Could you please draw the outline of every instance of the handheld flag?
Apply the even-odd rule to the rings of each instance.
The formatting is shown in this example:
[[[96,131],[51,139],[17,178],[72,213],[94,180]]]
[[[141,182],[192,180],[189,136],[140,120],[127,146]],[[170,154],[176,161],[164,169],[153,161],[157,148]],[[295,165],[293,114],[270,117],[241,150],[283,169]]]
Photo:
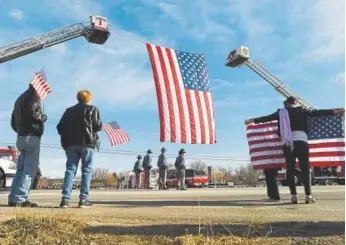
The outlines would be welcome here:
[[[344,126],[344,116],[336,115],[331,116],[309,118],[308,130],[309,154],[310,165],[313,167],[345,166],[345,149]],[[280,143],[280,139],[277,133],[278,127],[277,121],[267,123],[247,125],[246,129],[248,142],[250,151],[251,162],[256,169],[285,167],[285,160],[282,149],[282,144]]]
[[[35,73],[33,78],[31,82],[30,83],[36,91],[41,100],[45,100],[49,93],[51,93],[51,89],[47,81],[46,76],[44,72],[44,69],[41,69],[39,72]]]
[[[110,140],[112,146],[123,144],[131,141],[130,140],[130,139],[126,132],[122,129],[120,127],[116,121],[112,121],[114,122],[107,123],[103,125],[103,129],[108,136]]]

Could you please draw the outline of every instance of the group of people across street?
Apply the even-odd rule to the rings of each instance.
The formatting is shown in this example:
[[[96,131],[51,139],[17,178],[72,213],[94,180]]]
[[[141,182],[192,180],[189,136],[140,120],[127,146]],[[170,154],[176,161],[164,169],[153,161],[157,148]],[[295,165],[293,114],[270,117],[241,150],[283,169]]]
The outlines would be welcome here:
[[[99,150],[100,144],[98,132],[102,130],[102,123],[98,108],[92,105],[92,94],[86,90],[82,90],[77,93],[77,104],[67,108],[57,126],[57,130],[61,140],[61,145],[65,152],[67,159],[60,208],[68,208],[73,185],[73,180],[77,172],[79,161],[81,161],[81,184],[78,207],[92,207],[92,204],[88,199],[89,194],[95,150]],[[20,153],[17,162],[17,167],[8,198],[8,206],[37,207],[36,203],[29,201],[28,197],[32,184],[33,179],[39,169],[39,161],[41,138],[44,132],[44,125],[48,118],[42,109],[41,100],[31,83],[28,89],[18,97],[15,103],[11,118],[11,127],[17,134],[16,146]],[[309,203],[315,202],[311,192],[311,179],[310,172],[307,122],[309,117],[320,116],[325,116],[344,113],[344,109],[326,110],[308,110],[299,105],[294,97],[288,97],[283,108],[267,116],[246,120],[245,124],[257,124],[277,120],[279,126],[278,133],[283,144],[283,151],[285,156],[287,172],[287,179],[292,197],[291,200],[293,204],[297,203],[297,192],[294,178],[295,160],[298,159],[302,173],[306,197],[304,202]],[[149,148],[142,161],[142,156],[139,154],[133,170],[136,176],[136,188],[139,188],[140,173],[144,171],[144,188],[150,188],[150,173],[152,166],[152,152]],[[178,190],[185,190],[185,150],[181,148],[175,161]],[[275,177],[279,169],[269,169],[264,171],[268,188],[268,196],[273,200],[281,200]],[[159,171],[159,189],[167,189],[167,162],[166,149],[162,148],[157,163]]]
[[[149,149],[144,157],[142,162],[142,156],[140,155],[137,156],[137,160],[135,163],[133,171],[135,174],[135,188],[138,189],[140,188],[140,177],[141,172],[144,172],[144,184],[143,189],[150,189],[150,179],[152,166],[151,161],[152,163],[152,151]],[[180,149],[174,165],[176,169],[177,183],[177,190],[186,190],[185,183],[185,171],[186,167],[185,162],[185,153],[186,153],[184,149]],[[161,153],[158,158],[157,165],[159,172],[159,189],[167,189],[167,170],[168,168],[166,152],[166,148],[161,148]]]
[[[311,178],[309,158],[308,131],[308,117],[328,116],[338,114],[342,114],[346,111],[342,108],[341,109],[319,110],[308,110],[298,104],[297,99],[291,96],[284,103],[284,107],[269,115],[261,117],[246,120],[244,124],[256,124],[274,121],[278,121],[278,134],[283,145],[283,151],[285,158],[287,172],[286,175],[291,195],[291,201],[293,205],[298,203],[296,186],[294,172],[296,164],[296,159],[298,159],[299,165],[301,170],[305,193],[305,203],[307,204],[314,203],[316,200],[312,197],[311,184]],[[276,176],[279,169],[264,169],[265,178],[266,180],[268,197],[272,200],[280,200],[279,190],[277,185]]]

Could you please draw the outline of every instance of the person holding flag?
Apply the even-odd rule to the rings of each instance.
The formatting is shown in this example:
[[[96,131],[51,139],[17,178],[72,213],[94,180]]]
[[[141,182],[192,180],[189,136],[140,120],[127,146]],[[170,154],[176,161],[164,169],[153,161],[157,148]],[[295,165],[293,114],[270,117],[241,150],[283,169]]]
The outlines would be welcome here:
[[[311,190],[311,181],[309,155],[308,132],[308,117],[314,117],[334,115],[344,113],[345,109],[315,110],[307,110],[298,104],[296,98],[291,96],[286,99],[287,104],[287,108],[279,110],[267,116],[245,120],[245,125],[263,123],[274,121],[278,121],[278,134],[281,140],[286,163],[287,173],[286,173],[291,195],[292,204],[298,204],[296,186],[294,178],[294,171],[296,164],[296,158],[298,158],[305,190],[305,204],[315,203],[316,200],[312,197]]]
[[[16,173],[12,183],[10,193],[8,197],[8,206],[33,207],[37,207],[38,205],[29,201],[28,197],[33,177],[35,176],[39,163],[40,146],[41,138],[44,132],[44,124],[47,120],[47,115],[42,112],[41,102],[51,91],[45,77],[43,70],[35,74],[27,90],[17,98],[14,107],[11,118],[11,127],[17,134],[16,145],[19,151]]]

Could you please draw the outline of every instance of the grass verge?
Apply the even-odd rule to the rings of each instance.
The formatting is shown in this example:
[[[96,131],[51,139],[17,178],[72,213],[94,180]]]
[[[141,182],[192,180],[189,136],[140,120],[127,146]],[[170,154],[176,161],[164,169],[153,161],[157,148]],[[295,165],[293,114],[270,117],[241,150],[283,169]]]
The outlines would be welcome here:
[[[283,238],[239,236],[233,236],[231,233],[227,236],[220,236],[186,235],[177,237],[144,235],[119,235],[105,234],[101,232],[92,234],[87,231],[88,225],[81,220],[81,218],[72,214],[62,212],[51,213],[53,212],[41,213],[31,213],[26,210],[20,210],[15,212],[15,217],[0,224],[0,245],[15,245],[19,244],[32,245],[104,245],[112,244],[127,245],[152,245],[156,244],[161,245],[233,245],[243,244],[246,245],[258,244],[269,245],[280,244],[284,245],[293,244],[345,244],[344,236],[323,237],[315,238],[305,238],[287,237]]]

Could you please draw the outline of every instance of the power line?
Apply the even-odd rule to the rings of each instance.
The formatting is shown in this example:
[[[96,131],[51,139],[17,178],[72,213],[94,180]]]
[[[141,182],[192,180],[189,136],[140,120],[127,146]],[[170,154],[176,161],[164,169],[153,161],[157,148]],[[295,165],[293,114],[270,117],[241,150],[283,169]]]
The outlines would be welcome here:
[[[190,159],[196,159],[211,160],[228,161],[245,162],[249,162],[249,159],[245,159],[229,157],[221,157],[205,156],[187,155],[186,157]],[[142,152],[129,151],[121,150],[101,149],[100,149],[99,153],[104,154],[119,155],[123,155],[136,156]],[[40,147],[47,148],[61,150],[63,150],[62,147],[56,144],[46,144],[42,143]],[[7,146],[12,145],[16,145],[16,143],[14,142],[1,142],[0,140],[0,145],[4,145]],[[167,154],[167,158],[175,158],[176,156],[177,155],[171,154]],[[158,157],[159,155],[154,153],[153,156]]]
[[[249,159],[239,159],[231,157],[223,157],[205,156],[187,155],[187,158],[194,159],[216,160],[240,161],[242,162],[247,161],[249,161]],[[127,155],[135,155],[142,154],[142,152],[138,152],[126,150],[120,150],[104,149],[100,149],[100,153],[106,154]],[[42,147],[56,149],[62,149],[60,145],[54,144],[41,144]],[[15,143],[11,142],[0,142],[0,144],[5,145],[15,145]],[[176,156],[177,155],[171,154],[167,154],[168,159],[169,158],[175,158]],[[4,119],[0,118],[0,121],[4,121],[8,122],[10,118]],[[52,122],[50,122],[50,124],[54,124],[56,125],[58,123]],[[158,156],[158,154],[153,154],[153,156]]]

